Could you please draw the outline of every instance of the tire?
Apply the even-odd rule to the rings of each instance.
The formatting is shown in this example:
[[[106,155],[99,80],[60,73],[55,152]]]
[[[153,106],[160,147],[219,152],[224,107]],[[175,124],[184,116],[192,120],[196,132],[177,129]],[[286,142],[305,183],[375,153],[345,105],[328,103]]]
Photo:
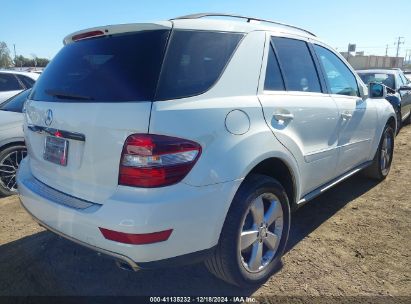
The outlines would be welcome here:
[[[17,188],[15,178],[19,165],[22,159],[26,156],[27,152],[25,145],[12,145],[14,146],[9,146],[4,149],[0,151],[0,196],[7,196],[17,194]]]
[[[396,113],[397,119],[397,125],[396,136],[400,131],[400,130],[402,127],[402,118],[401,111],[398,109]]]
[[[257,286],[267,280],[277,269],[286,246],[290,227],[290,208],[288,198],[284,189],[280,183],[274,179],[264,175],[253,174],[246,179],[237,191],[227,215],[220,237],[219,242],[214,252],[205,262],[207,269],[217,277],[231,284],[246,288]],[[263,219],[263,223],[259,229],[256,223],[256,218]],[[262,258],[259,263],[258,255],[260,247]],[[258,212],[263,209],[264,213]],[[249,241],[255,238],[254,242]]]
[[[382,134],[378,148],[371,165],[364,170],[364,174],[368,177],[380,181],[384,180],[387,176],[390,170],[394,152],[394,131],[392,127],[388,125],[386,125]],[[387,140],[387,142],[384,141]]]
[[[410,125],[411,123],[411,109],[409,115],[407,118],[404,123],[404,125]]]

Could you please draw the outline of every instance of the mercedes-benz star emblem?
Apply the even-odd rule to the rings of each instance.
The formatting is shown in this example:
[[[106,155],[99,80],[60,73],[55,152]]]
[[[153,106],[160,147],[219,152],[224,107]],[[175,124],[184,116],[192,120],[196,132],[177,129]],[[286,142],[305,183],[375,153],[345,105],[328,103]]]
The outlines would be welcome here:
[[[52,110],[48,109],[50,110],[47,110],[45,121],[45,124],[48,126],[50,126],[53,120],[53,114]]]

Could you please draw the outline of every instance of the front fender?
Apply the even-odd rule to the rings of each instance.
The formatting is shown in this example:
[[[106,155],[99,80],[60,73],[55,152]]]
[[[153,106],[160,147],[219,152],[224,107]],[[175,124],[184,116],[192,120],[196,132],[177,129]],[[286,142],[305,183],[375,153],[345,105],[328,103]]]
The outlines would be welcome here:
[[[382,134],[385,127],[390,118],[393,118],[395,122],[395,131],[398,124],[396,114],[393,107],[391,103],[385,99],[374,99],[375,104],[377,111],[377,115],[378,119],[371,151],[371,155],[370,155],[369,159],[373,159],[376,152],[377,151]]]

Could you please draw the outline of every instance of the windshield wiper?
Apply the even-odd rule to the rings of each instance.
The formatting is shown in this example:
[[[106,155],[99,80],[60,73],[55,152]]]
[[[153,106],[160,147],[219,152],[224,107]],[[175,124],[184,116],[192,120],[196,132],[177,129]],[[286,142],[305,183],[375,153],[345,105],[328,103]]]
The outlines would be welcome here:
[[[60,99],[81,100],[94,100],[94,98],[89,96],[79,95],[62,92],[63,91],[51,90],[47,89],[45,92],[47,94],[56,97]]]

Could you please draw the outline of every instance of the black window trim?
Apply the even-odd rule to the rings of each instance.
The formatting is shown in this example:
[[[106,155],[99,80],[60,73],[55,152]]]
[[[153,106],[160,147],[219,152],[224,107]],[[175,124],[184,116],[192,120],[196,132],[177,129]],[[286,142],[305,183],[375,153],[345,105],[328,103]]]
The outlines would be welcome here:
[[[278,63],[285,89],[285,91],[265,90],[262,91],[275,92],[296,92],[310,94],[327,94],[328,92],[327,88],[325,85],[325,80],[323,79],[323,75],[322,70],[320,70],[318,66],[317,57],[313,53],[310,45],[310,41],[304,40],[306,39],[301,39],[294,37],[275,35],[270,34],[270,45],[274,51],[274,53]],[[282,38],[300,41],[305,43],[313,63],[320,86],[321,92],[310,92],[298,91],[288,90],[284,75],[284,70],[281,62],[279,59],[278,53],[275,45],[273,42],[272,38]],[[268,53],[266,58],[268,59]],[[264,90],[264,84],[263,87]],[[267,62],[268,65],[268,60]]]
[[[318,61],[319,67],[321,69],[325,82],[326,87],[327,89],[327,93],[334,96],[345,97],[352,97],[352,98],[356,97],[356,98],[360,97],[360,91],[357,77],[352,70],[336,53],[327,46],[317,42],[313,42],[312,45],[313,51]],[[329,87],[325,77],[326,73],[314,48],[315,45],[323,48],[329,51],[337,57],[341,62],[350,72],[354,78],[357,86],[357,96],[352,96],[332,93],[331,88]]]

